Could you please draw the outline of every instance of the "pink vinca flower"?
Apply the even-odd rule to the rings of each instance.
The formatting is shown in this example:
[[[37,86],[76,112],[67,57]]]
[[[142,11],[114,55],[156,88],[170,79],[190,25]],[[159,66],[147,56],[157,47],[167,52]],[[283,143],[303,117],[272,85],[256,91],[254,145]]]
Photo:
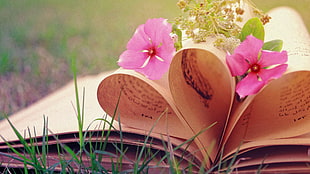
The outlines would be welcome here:
[[[132,69],[143,74],[148,78],[152,80],[160,79],[163,75],[168,69],[170,65],[173,55],[175,52],[174,43],[170,35],[172,28],[166,19],[160,18],[154,18],[146,21],[146,23],[139,26],[133,36],[127,44],[127,50],[122,53],[119,58],[118,65],[126,69]]]
[[[239,95],[242,98],[249,95],[255,94],[260,91],[260,89],[272,79],[276,79],[282,76],[282,75],[286,70],[288,66],[286,63],[288,59],[288,56],[286,51],[279,52],[273,51],[262,50],[263,41],[258,39],[251,35],[250,35],[235,49],[234,54],[230,55],[229,52],[226,57],[226,61],[229,68],[231,72],[232,76],[238,76],[247,75],[236,85],[236,91]]]

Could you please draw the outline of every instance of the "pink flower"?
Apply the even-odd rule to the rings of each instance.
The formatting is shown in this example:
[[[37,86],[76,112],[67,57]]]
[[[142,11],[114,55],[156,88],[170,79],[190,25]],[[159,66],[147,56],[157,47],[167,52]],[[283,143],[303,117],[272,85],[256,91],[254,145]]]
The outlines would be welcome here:
[[[170,35],[172,28],[166,19],[160,18],[156,18],[147,20],[146,23],[139,26],[133,36],[127,44],[127,50],[122,53],[119,58],[118,65],[126,69],[132,69],[143,74],[148,78],[152,80],[160,79],[164,73],[168,71],[172,58],[175,52],[174,43]]]
[[[227,54],[226,59],[227,64],[231,72],[232,76],[238,76],[247,75],[236,85],[236,91],[239,95],[242,98],[249,95],[255,94],[260,91],[260,89],[272,79],[276,79],[282,76],[282,75],[286,70],[288,66],[286,63],[288,59],[287,53],[286,51],[278,52],[272,51],[262,50],[263,42],[250,34],[235,50],[233,55]]]

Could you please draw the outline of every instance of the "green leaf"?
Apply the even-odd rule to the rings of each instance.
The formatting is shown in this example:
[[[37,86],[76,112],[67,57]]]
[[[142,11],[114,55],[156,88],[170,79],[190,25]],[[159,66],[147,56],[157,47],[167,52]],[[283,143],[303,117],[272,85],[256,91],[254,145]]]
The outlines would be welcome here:
[[[175,45],[176,50],[178,50],[182,48],[182,31],[175,25],[173,25],[172,29],[172,33],[176,34],[178,38],[178,40],[179,41],[175,42],[174,47]]]
[[[264,41],[265,31],[264,32],[264,27],[262,23],[259,18],[255,17],[248,20],[244,25],[241,32],[240,36],[240,40],[243,41],[245,40],[248,35],[252,35],[257,38],[263,41]]]
[[[282,49],[283,45],[283,41],[281,40],[274,40],[266,42],[265,42],[262,48],[264,50],[276,51],[280,52]]]

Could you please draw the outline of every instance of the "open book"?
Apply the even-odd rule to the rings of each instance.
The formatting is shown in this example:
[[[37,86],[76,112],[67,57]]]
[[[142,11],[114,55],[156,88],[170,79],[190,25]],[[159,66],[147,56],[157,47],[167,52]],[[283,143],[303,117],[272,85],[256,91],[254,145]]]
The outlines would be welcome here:
[[[199,171],[200,167],[217,170],[218,164],[224,161],[233,164],[233,168],[238,171],[297,172],[310,172],[310,36],[299,15],[294,11],[288,8],[277,8],[268,13],[272,18],[271,22],[266,25],[266,40],[280,39],[284,41],[283,49],[287,50],[289,56],[287,72],[280,78],[272,81],[257,94],[246,98],[240,102],[235,95],[235,82],[225,63],[225,57],[226,53],[213,47],[212,38],[206,43],[195,44],[188,41],[183,48],[174,57],[168,73],[160,80],[152,81],[133,71],[121,69],[107,75],[98,86],[97,97],[100,105],[107,114],[114,117],[112,131],[102,131],[112,126],[104,122],[83,129],[92,133],[85,136],[86,140],[99,143],[109,133],[107,149],[111,154],[117,150],[117,142],[126,144],[126,152],[122,167],[128,169],[133,168],[133,162],[137,157],[137,149],[144,147],[150,148],[154,159],[148,163],[151,171],[169,170],[168,159],[160,160],[169,154],[180,162],[179,168],[184,167],[188,170]],[[49,166],[56,166],[58,157],[56,144],[61,143],[73,147],[78,147],[78,127],[72,126],[75,122],[70,118],[57,114],[52,118],[47,114],[49,118],[48,127],[54,134],[49,136]],[[19,160],[10,158],[7,154],[14,155],[5,141],[0,139],[0,163],[1,167],[24,167],[24,163]],[[0,124],[0,134],[16,148],[23,146],[9,130],[11,126],[3,121]],[[43,117],[25,118],[21,114],[12,118],[13,126],[17,122],[18,129],[25,129],[32,122],[42,122]],[[34,136],[39,137],[36,142],[42,146],[45,139],[45,133],[40,131]],[[114,161],[110,158],[102,158],[103,166],[109,168]],[[86,125],[96,119],[95,114],[91,116],[85,114]],[[85,110],[94,111],[99,108],[87,108],[87,98]],[[62,99],[60,95],[55,100],[55,104]],[[35,125],[46,126],[39,123]]]

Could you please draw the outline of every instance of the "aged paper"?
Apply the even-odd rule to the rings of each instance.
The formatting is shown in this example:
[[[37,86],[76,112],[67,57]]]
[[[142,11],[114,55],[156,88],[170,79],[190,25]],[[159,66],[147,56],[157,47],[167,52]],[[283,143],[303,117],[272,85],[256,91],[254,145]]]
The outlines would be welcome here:
[[[119,69],[101,82],[98,88],[98,100],[102,108],[111,116],[115,115],[115,119],[120,119],[120,122],[129,127],[144,130],[147,132],[153,131],[151,132],[166,134],[180,138],[187,139],[192,138],[190,137],[195,136],[185,129],[183,125],[180,121],[176,110],[170,94],[168,85],[166,77],[158,81],[152,81],[140,74],[132,70]],[[119,104],[117,105],[119,96],[120,97]]]
[[[240,117],[233,130],[231,136],[229,133],[229,140],[226,148],[231,149],[235,149],[240,146],[240,142],[245,143],[240,147],[245,147],[251,144],[255,147],[262,141],[267,141],[264,145],[272,145],[272,143],[286,143],[285,138],[292,138],[293,142],[295,137],[308,133],[310,124],[310,92],[309,88],[310,82],[310,56],[309,52],[310,46],[310,40],[309,35],[299,16],[294,10],[286,8],[278,8],[269,13],[273,20],[266,27],[266,33],[272,33],[267,38],[268,40],[277,39],[282,39],[285,45],[283,49],[288,51],[289,59],[289,67],[288,72],[279,79],[271,81],[263,90],[254,97],[253,101],[244,104],[244,107],[234,113],[234,117]],[[285,22],[290,21],[289,25]]]
[[[208,42],[199,44],[187,43],[184,49],[178,52],[175,56],[171,64],[169,75],[169,79],[172,96],[176,103],[177,108],[179,109],[186,124],[192,129],[195,134],[215,123],[216,124],[198,137],[197,141],[206,151],[213,161],[219,148],[219,142],[230,110],[234,92],[234,81],[224,62],[226,53],[215,49],[213,45],[213,39]]]

